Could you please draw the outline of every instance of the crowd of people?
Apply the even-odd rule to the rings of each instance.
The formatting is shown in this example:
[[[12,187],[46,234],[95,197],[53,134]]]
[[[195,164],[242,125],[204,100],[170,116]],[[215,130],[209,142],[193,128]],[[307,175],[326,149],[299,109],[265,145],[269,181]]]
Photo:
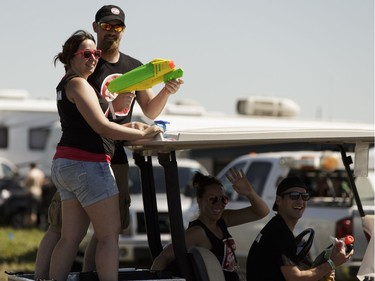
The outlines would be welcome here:
[[[128,164],[123,141],[149,139],[163,132],[160,127],[131,120],[133,107],[136,101],[147,118],[155,119],[162,111],[170,96],[176,93],[184,82],[181,78],[170,81],[156,94],[150,89],[117,95],[109,95],[106,88],[109,81],[141,65],[140,61],[119,51],[121,40],[126,29],[124,12],[119,6],[105,5],[98,10],[92,25],[96,38],[88,31],[78,30],[67,39],[53,61],[62,63],[66,71],[56,89],[57,106],[62,130],[62,135],[52,162],[51,178],[57,190],[52,200],[48,212],[49,227],[40,243],[36,261],[35,280],[51,279],[60,281],[66,280],[79,245],[86,233],[88,226],[92,222],[95,233],[86,250],[82,271],[96,271],[101,281],[118,281],[118,234],[129,225],[129,209],[131,202],[128,189]],[[293,228],[302,215],[308,199],[305,184],[295,179],[287,179],[278,186],[274,210],[278,212],[262,231],[250,249],[247,266],[248,280],[319,280],[326,276],[332,276],[332,271],[349,259],[352,253],[346,254],[342,249],[336,248],[328,262],[310,270],[300,270],[296,261]],[[214,177],[197,173],[193,179],[200,216],[191,222],[186,232],[186,247],[200,246],[211,250],[220,262],[226,280],[239,280],[235,243],[227,228],[263,218],[270,212],[266,203],[259,197],[242,171],[233,168],[227,176],[236,192],[248,199],[250,206],[236,210],[224,209],[228,202],[222,183]],[[161,271],[173,267],[174,257],[173,247],[169,244],[152,263],[151,271]],[[278,243],[273,243],[273,235],[277,235]],[[264,249],[263,255],[258,254]]]

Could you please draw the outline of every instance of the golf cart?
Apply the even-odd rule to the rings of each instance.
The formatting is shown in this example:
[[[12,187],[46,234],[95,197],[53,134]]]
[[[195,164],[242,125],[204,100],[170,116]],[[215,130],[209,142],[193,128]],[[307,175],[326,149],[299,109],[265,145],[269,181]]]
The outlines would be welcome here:
[[[350,162],[346,155],[347,150],[356,153],[356,165],[354,175],[363,176],[367,175],[368,159],[368,151],[374,142],[374,128],[364,129],[358,129],[354,127],[343,129],[303,129],[299,128],[282,130],[278,128],[254,131],[254,128],[226,128],[210,130],[194,130],[175,132],[168,132],[168,139],[160,138],[156,140],[145,142],[140,141],[129,143],[128,147],[133,150],[135,163],[139,166],[141,173],[145,219],[150,252],[154,259],[162,250],[158,221],[158,217],[152,168],[152,156],[157,156],[160,165],[164,167],[168,204],[169,214],[172,242],[180,275],[176,277],[171,275],[167,272],[152,272],[148,269],[129,268],[119,269],[119,280],[185,280],[189,281],[200,280],[213,280],[218,281],[223,280],[221,267],[210,251],[200,248],[187,249],[184,237],[184,228],[181,207],[176,156],[176,152],[182,150],[213,148],[227,148],[231,147],[282,144],[314,145],[318,149],[339,149],[342,153],[344,161]],[[96,273],[76,273],[72,272],[67,280],[97,280]],[[9,281],[33,280],[33,275],[13,273],[8,276]],[[356,194],[356,188],[350,168],[348,175],[354,194]],[[357,206],[360,206],[360,198],[356,195]],[[308,242],[304,247],[308,248]]]

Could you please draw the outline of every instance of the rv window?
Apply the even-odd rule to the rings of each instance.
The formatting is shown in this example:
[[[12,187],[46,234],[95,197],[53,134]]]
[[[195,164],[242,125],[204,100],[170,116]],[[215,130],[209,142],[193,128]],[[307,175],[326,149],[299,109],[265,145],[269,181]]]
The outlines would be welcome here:
[[[0,148],[7,148],[8,146],[8,128],[6,127],[0,127]]]
[[[50,131],[50,129],[45,127],[43,128],[34,128],[29,130],[29,148],[32,150],[44,150],[46,147],[46,145]]]

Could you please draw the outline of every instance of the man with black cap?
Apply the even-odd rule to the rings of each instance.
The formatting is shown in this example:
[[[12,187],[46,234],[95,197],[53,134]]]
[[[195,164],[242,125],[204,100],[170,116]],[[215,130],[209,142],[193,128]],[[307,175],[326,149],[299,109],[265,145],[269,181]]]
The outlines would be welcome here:
[[[119,51],[119,47],[126,27],[125,22],[125,14],[120,7],[113,5],[105,5],[98,10],[95,16],[95,20],[92,24],[93,29],[97,35],[97,47],[103,51],[94,72],[88,79],[91,85],[96,89],[112,103],[113,107],[113,111],[109,117],[111,121],[121,124],[131,124],[138,129],[143,124],[135,122],[131,122],[133,108],[136,100],[145,115],[150,119],[154,119],[160,114],[167,102],[170,95],[176,93],[183,82],[182,78],[167,82],[160,92],[156,96],[151,88],[133,93],[128,93],[108,96],[107,86],[110,81],[123,74],[143,64],[140,61]],[[128,189],[128,160],[124,148],[124,142],[118,141],[115,144],[115,152],[111,164],[119,190],[121,225],[121,229],[126,229],[129,224],[129,217],[130,197]],[[95,262],[94,262],[96,242],[95,236],[93,236],[86,250],[84,258],[83,271],[90,271],[95,269]]]
[[[291,280],[295,281],[302,280],[320,280],[324,277],[334,276],[333,270],[347,261],[353,253],[346,255],[343,247],[339,250],[335,246],[329,261],[311,269],[302,270],[298,267],[297,252],[297,248],[293,231],[298,221],[302,216],[310,198],[307,187],[300,178],[293,176],[283,179],[277,187],[276,198],[273,208],[277,213],[266,225],[257,236],[252,245],[248,253],[246,270],[247,280],[257,280],[261,281],[268,280],[276,281],[287,280]]]
[[[126,27],[125,22],[125,13],[120,7],[113,5],[105,5],[98,10],[95,16],[95,20],[92,24],[93,29],[97,34],[97,48],[102,50],[101,57],[98,62],[94,73],[90,75],[88,79],[89,83],[109,101],[112,105],[109,117],[110,121],[140,129],[142,129],[142,123],[136,122],[131,122],[132,112],[136,100],[143,112],[149,119],[154,119],[160,114],[167,102],[170,95],[175,94],[183,83],[183,79],[179,79],[168,81],[156,96],[151,88],[133,93],[126,93],[118,95],[114,94],[110,94],[107,90],[108,83],[113,79],[143,64],[140,61],[132,57],[120,52],[119,47]],[[48,213],[48,220],[50,225],[40,244],[36,260],[35,273],[36,278],[45,279],[48,277],[49,265],[50,258],[55,245],[60,238],[61,226],[61,202],[58,193],[56,193],[50,205]],[[115,144],[115,152],[111,161],[111,165],[119,191],[121,228],[124,229],[129,225],[129,214],[130,198],[128,188],[128,160],[124,149],[123,142],[117,141]],[[94,259],[97,239],[93,236],[86,250],[84,260],[83,271],[90,271],[95,269],[95,264]]]

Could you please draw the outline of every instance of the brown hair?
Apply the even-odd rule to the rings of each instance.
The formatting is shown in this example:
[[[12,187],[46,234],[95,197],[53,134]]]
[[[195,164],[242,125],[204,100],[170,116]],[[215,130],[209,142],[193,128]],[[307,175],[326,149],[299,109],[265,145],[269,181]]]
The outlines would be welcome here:
[[[78,49],[81,43],[86,40],[88,39],[94,41],[92,42],[96,42],[92,34],[84,30],[79,30],[75,32],[66,40],[66,41],[62,47],[62,52],[59,52],[54,58],[54,65],[56,66],[57,61],[59,61],[64,64],[65,70],[68,70],[70,67],[70,61]]]
[[[216,178],[212,176],[206,175],[201,174],[203,173],[197,172],[196,172],[192,180],[193,187],[196,188],[196,197],[201,199],[206,191],[206,187],[210,185],[215,184],[219,185],[222,187],[223,187],[222,183]]]

